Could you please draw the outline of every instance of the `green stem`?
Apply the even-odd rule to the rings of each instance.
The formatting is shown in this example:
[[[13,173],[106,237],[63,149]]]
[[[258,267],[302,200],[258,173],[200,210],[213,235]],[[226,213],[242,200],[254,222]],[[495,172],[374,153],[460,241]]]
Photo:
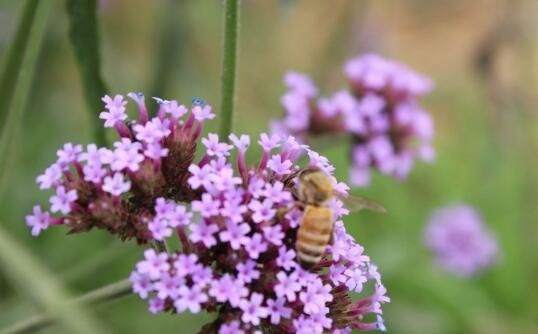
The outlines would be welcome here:
[[[2,73],[0,77],[0,124],[2,124],[5,119],[12,98],[15,85],[13,84],[17,78],[27,45],[33,20],[34,20],[38,2],[37,0],[28,0],[23,9],[18,20],[18,26],[13,40],[8,50],[2,65]]]
[[[220,110],[221,124],[219,133],[222,140],[228,140],[232,127],[234,107],[236,73],[239,17],[239,0],[225,0],[224,37],[224,43],[222,69],[221,82],[221,103]]]
[[[119,299],[132,293],[131,284],[128,280],[123,280],[97,289],[89,292],[71,301],[70,304],[85,305],[98,305]],[[0,334],[12,334],[31,333],[53,325],[56,319],[50,314],[44,313],[35,315],[12,326],[0,332]]]
[[[188,12],[190,1],[170,0],[163,7],[162,13],[156,18],[158,22],[162,22],[160,25],[159,37],[153,62],[153,67],[150,84],[148,86],[148,95],[165,97],[166,95],[175,71],[182,66],[183,49],[187,42],[189,22]],[[151,112],[154,117],[158,109],[153,109]]]
[[[0,142],[0,194],[2,194],[5,186],[6,171],[11,160],[10,154],[14,146],[14,141],[21,125],[24,110],[27,104],[28,98],[42,40],[46,29],[46,25],[52,1],[39,1],[34,16],[23,17],[26,19],[34,19],[33,24],[31,21],[21,23],[30,25],[30,29],[26,46],[26,52],[19,50],[16,54],[24,53],[20,62],[20,67],[16,69],[16,77],[8,83],[13,86],[13,97],[11,101],[1,135]]]
[[[107,89],[101,75],[101,67],[99,43],[99,37],[97,24],[97,0],[67,0],[66,2],[69,19],[69,34],[71,43],[74,49],[77,62],[79,68],[90,119],[93,126],[94,138],[97,144],[103,146],[106,144],[105,130],[98,118],[98,113],[102,110],[101,98],[107,93]]]

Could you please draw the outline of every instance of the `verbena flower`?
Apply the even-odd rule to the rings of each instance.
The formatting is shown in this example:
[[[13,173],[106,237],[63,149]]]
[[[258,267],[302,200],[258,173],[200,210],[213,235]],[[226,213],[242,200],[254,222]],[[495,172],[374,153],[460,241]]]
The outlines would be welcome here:
[[[466,277],[472,276],[477,274],[494,264],[498,257],[499,253],[497,242],[492,233],[486,226],[478,212],[473,208],[467,205],[461,204],[456,204],[436,210],[431,216],[425,231],[425,242],[427,246],[433,253],[438,263],[447,271],[459,276]]]
[[[190,111],[178,102],[158,99],[159,108],[157,117],[149,120],[143,94],[130,93],[138,108],[138,119],[128,119],[126,110],[127,102],[122,95],[104,96],[105,110],[99,115],[105,122],[105,127],[114,127],[120,136],[111,149],[89,144],[84,151],[81,145],[66,144],[57,154],[58,159],[36,179],[42,190],[53,188],[55,193],[50,199],[52,213],[62,214],[54,217],[37,207],[32,215],[27,217],[27,223],[32,229],[32,234],[37,235],[51,225],[63,225],[68,227],[70,233],[84,232],[94,228],[103,229],[117,235],[122,239],[136,239],[140,244],[155,239],[163,239],[171,234],[170,225],[154,215],[155,201],[160,197],[176,201],[189,201],[199,197],[199,192],[192,189],[186,182],[190,175],[188,168],[192,163],[204,121],[214,116],[209,105],[191,107]],[[213,153],[225,154],[226,145],[211,147]],[[172,214],[180,223],[182,211],[178,209]],[[216,140],[213,135],[209,140]],[[182,212],[189,217],[190,213]]]
[[[169,253],[148,249],[130,276],[134,293],[148,300],[149,312],[196,313],[203,311],[216,312],[216,320],[203,328],[201,333],[348,333],[352,330],[384,330],[381,306],[389,300],[376,267],[362,249],[346,231],[342,219],[348,212],[336,197],[329,203],[334,213],[334,241],[327,249],[320,262],[306,271],[296,260],[295,239],[303,214],[296,197],[297,175],[303,168],[317,168],[331,174],[334,169],[326,159],[291,137],[262,134],[258,142],[263,153],[258,161],[247,163],[245,154],[251,143],[249,135],[229,136],[233,146],[223,142],[217,135],[211,134],[201,140],[203,146],[197,147],[204,120],[213,118],[209,106],[196,105],[189,111],[175,101],[160,100],[158,116],[149,120],[142,95],[129,94],[137,104],[140,116],[136,122],[123,117],[126,107],[121,96],[104,99],[109,115],[102,115],[108,125],[116,128],[121,137],[110,149],[89,145],[84,151],[72,145],[63,149],[70,154],[61,154],[63,161],[54,163],[38,180],[43,189],[54,188],[57,192],[50,201],[61,216],[53,216],[37,206],[26,221],[35,235],[52,225],[66,225],[72,233],[86,231],[94,227],[107,230],[123,239],[134,238],[140,243],[161,242],[177,237],[181,243],[180,249]],[[297,78],[289,79],[306,92],[312,93],[313,89]],[[334,179],[335,192],[345,195],[348,187]],[[151,147],[155,145],[159,147],[157,155]],[[299,157],[305,157],[305,163],[299,164]]]
[[[164,305],[159,311],[199,313],[203,310],[217,313],[217,320],[203,328],[202,333],[253,333],[257,330],[267,333],[343,333],[352,329],[367,330],[377,329],[384,330],[381,305],[388,301],[376,267],[363,252],[363,248],[348,235],[341,220],[342,212],[335,210],[335,239],[318,265],[307,271],[296,261],[295,238],[298,226],[296,214],[278,214],[289,210],[300,211],[294,208],[294,192],[297,173],[302,169],[296,162],[300,154],[311,152],[307,146],[299,144],[292,138],[280,139],[273,137],[269,146],[269,136],[262,134],[259,144],[264,152],[260,160],[248,165],[244,155],[251,140],[245,136],[232,136],[238,154],[219,154],[206,153],[200,161],[191,165],[188,183],[199,196],[189,204],[180,204],[160,198],[155,201],[155,219],[164,222],[152,236],[161,241],[164,230],[175,231],[182,242],[181,250],[170,254],[147,250],[145,256],[131,276],[135,292],[149,301],[150,311],[155,312],[155,305]],[[332,170],[326,159],[319,159],[319,155],[304,166]],[[213,152],[215,147],[224,144],[209,138],[206,150]],[[189,211],[191,219],[178,221],[171,213],[179,211],[184,216]],[[352,294],[369,294],[366,298],[352,299]],[[332,207],[342,207],[335,198]],[[336,189],[347,189],[341,183]]]
[[[272,131],[279,134],[292,135],[304,142],[308,141],[309,137],[327,134],[345,133],[350,137],[352,145],[350,156],[351,165],[350,174],[350,181],[353,185],[362,186],[369,184],[372,169],[403,180],[408,174],[417,158],[430,162],[436,157],[431,143],[434,134],[433,123],[430,115],[419,106],[417,99],[430,91],[432,87],[431,81],[402,64],[385,59],[377,55],[368,54],[349,60],[344,67],[344,72],[350,83],[350,89],[335,92],[332,96],[325,98],[318,97],[318,90],[307,75],[289,71],[284,80],[288,90],[281,99],[285,112],[284,119],[272,123]]]

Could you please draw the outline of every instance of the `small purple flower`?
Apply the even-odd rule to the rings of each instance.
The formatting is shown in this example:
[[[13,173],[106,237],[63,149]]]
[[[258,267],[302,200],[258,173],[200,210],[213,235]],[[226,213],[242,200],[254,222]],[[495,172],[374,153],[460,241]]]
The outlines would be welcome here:
[[[82,152],[82,146],[80,145],[74,145],[71,143],[65,143],[63,149],[57,151],[58,161],[59,164],[63,166],[67,165],[73,162],[79,160],[77,159],[78,155]]]
[[[114,196],[119,196],[124,193],[130,190],[131,186],[131,182],[129,180],[125,180],[123,175],[120,173],[115,173],[112,177],[108,176],[104,178],[104,183],[102,189],[106,192],[111,194]]]
[[[237,149],[240,151],[238,152],[243,152],[247,150],[250,144],[250,137],[246,135],[242,135],[238,138],[235,134],[231,134],[229,138]]]
[[[276,300],[270,299],[267,300],[267,307],[270,317],[271,323],[275,324],[279,324],[281,318],[290,318],[292,312],[291,308],[285,306],[286,302],[284,298],[277,298]]]
[[[271,159],[269,160],[267,165],[269,169],[270,169],[278,175],[282,175],[289,174],[290,172],[290,167],[292,166],[292,162],[288,160],[282,160],[282,159],[281,155],[273,155]]]
[[[166,273],[170,267],[168,260],[168,253],[161,253],[157,254],[153,249],[147,249],[144,253],[145,260],[138,263],[137,268],[138,272],[142,274],[146,274],[152,279],[157,279],[162,277],[162,275]]]
[[[252,293],[250,299],[246,299],[241,301],[239,305],[240,308],[243,312],[241,320],[246,323],[251,323],[254,325],[260,325],[260,320],[267,317],[269,313],[266,307],[262,306],[263,300],[263,295],[256,293]]]
[[[199,264],[197,254],[192,254],[186,255],[181,253],[177,258],[174,263],[174,267],[176,271],[176,274],[180,277],[185,277],[188,275],[192,275],[201,269]]]
[[[215,216],[219,214],[219,210],[220,204],[218,200],[214,200],[212,196],[208,194],[203,194],[200,201],[192,201],[192,210],[200,213],[204,217],[208,218],[212,216]]]
[[[157,297],[152,299],[149,302],[149,309],[150,313],[155,314],[157,314],[163,312],[165,309],[165,300],[164,300]]]
[[[285,235],[282,231],[282,227],[280,225],[276,225],[274,226],[266,226],[262,228],[264,238],[269,242],[277,246],[280,246]]]
[[[256,262],[252,261],[251,259],[247,260],[243,263],[239,263],[236,268],[237,268],[238,274],[238,279],[243,282],[248,283],[249,283],[260,278],[260,271],[256,269]]]
[[[496,241],[493,235],[489,230],[476,210],[468,205],[460,204],[456,204],[436,210],[431,216],[425,232],[425,238],[426,244],[434,254],[438,263],[449,272],[462,277],[468,277],[476,275],[494,264],[499,255],[499,249]]]
[[[266,251],[268,247],[267,243],[262,240],[262,236],[258,233],[255,233],[247,242],[245,246],[245,249],[249,255],[251,259],[257,259],[261,253]]]
[[[154,142],[156,143],[148,144],[145,150],[144,151],[144,155],[152,159],[159,159],[167,156],[169,151],[169,149],[164,147],[159,143]]]
[[[183,105],[179,105],[177,101],[173,100],[171,101],[165,101],[161,106],[166,113],[171,115],[173,119],[178,119],[180,118],[188,112],[187,108]]]
[[[201,310],[201,304],[208,300],[208,296],[202,291],[202,287],[196,284],[189,288],[184,285],[180,287],[178,291],[179,297],[175,300],[174,305],[178,313],[181,313],[188,309],[192,313],[199,313]]]
[[[190,227],[191,233],[189,237],[191,241],[195,243],[201,242],[206,246],[204,247],[210,248],[218,243],[214,235],[218,230],[217,226],[212,224],[208,224],[204,221],[195,224],[191,224]]]
[[[197,165],[193,164],[190,165],[188,171],[193,175],[189,178],[188,182],[193,189],[197,189],[202,186],[206,187],[210,185],[209,175],[212,175],[212,171],[210,165],[204,165],[202,168]]]
[[[195,106],[192,108],[192,112],[194,116],[197,120],[201,122],[207,119],[212,119],[216,117],[216,115],[212,113],[211,114],[212,107],[209,105],[204,105],[203,107],[201,106]]]
[[[167,298],[171,298],[173,299],[177,297],[179,288],[185,284],[184,280],[177,276],[166,274],[161,276],[160,280],[154,284],[154,288],[157,293],[157,298],[164,300]]]
[[[87,162],[89,166],[90,165],[99,164],[99,166],[102,162],[101,157],[101,152],[97,146],[98,145],[92,144],[88,144],[85,152],[81,152],[78,156],[78,161],[81,162]]]
[[[312,97],[318,94],[318,89],[314,84],[310,77],[304,74],[292,71],[290,71],[285,75],[284,80],[285,83],[291,90],[296,91],[306,96]]]
[[[125,113],[125,106],[127,103],[121,95],[116,95],[113,99],[107,95],[101,99],[106,104],[105,108],[108,110],[100,113],[99,118],[105,120],[105,127],[114,127],[116,123],[127,119],[127,115]]]
[[[172,236],[172,230],[169,225],[169,224],[168,220],[156,218],[154,219],[148,223],[148,228],[150,232],[151,232],[154,239],[157,240],[161,241],[168,237]]]
[[[265,133],[260,134],[260,139],[258,142],[263,149],[263,150],[267,151],[271,151],[272,149],[280,147],[280,143],[281,139],[280,136],[276,135],[269,135]]]
[[[175,205],[173,210],[168,216],[168,223],[170,227],[175,228],[179,227],[180,226],[184,226],[189,224],[192,218],[192,213],[188,212],[184,206],[180,205]]]
[[[31,228],[31,232],[32,236],[38,236],[42,230],[48,229],[50,222],[50,213],[41,211],[41,207],[36,205],[33,209],[33,215],[26,216],[26,225]]]
[[[144,156],[135,148],[123,149],[124,148],[119,148],[114,151],[114,157],[111,163],[111,169],[115,171],[121,171],[124,169],[128,169],[133,172],[138,171],[140,167],[140,163],[144,160]]]
[[[233,146],[228,144],[219,142],[219,138],[218,135],[210,133],[207,139],[202,137],[202,143],[206,148],[206,153],[210,156],[228,156]]]
[[[36,181],[40,184],[40,189],[48,189],[55,185],[62,177],[63,173],[61,167],[57,164],[53,164],[45,170],[45,173],[37,177]]]
[[[64,214],[64,215],[70,213],[72,209],[72,204],[78,199],[77,192],[75,189],[67,191],[63,186],[59,186],[56,190],[56,194],[50,198],[51,208],[51,212],[55,213],[56,212],[60,212]]]
[[[277,275],[278,282],[274,288],[277,297],[285,297],[288,301],[292,302],[296,300],[296,293],[301,290],[301,285],[298,281],[296,272],[289,275],[284,272],[280,271]]]
[[[260,193],[267,199],[275,203],[288,203],[292,201],[292,196],[290,192],[285,190],[282,182],[277,181],[273,184],[266,184],[264,190]]]
[[[218,334],[245,334],[245,333],[240,327],[240,322],[236,320],[231,321],[231,322],[223,324],[220,328]]]
[[[212,281],[211,286],[209,290],[209,295],[217,300],[217,302],[225,302],[229,301],[231,296],[235,295],[234,288],[234,283],[235,283],[232,279],[230,275],[226,274],[218,280]]]
[[[250,201],[249,207],[254,213],[252,217],[255,223],[260,223],[264,221],[269,221],[276,215],[276,210],[271,207],[273,207],[273,203],[271,199],[268,198],[261,202],[257,200]]]
[[[149,295],[149,293],[154,289],[153,285],[149,276],[145,274],[141,274],[136,271],[131,273],[129,279],[133,286],[133,292],[139,295],[142,299],[146,299]]]
[[[292,249],[288,249],[284,247],[279,247],[279,254],[276,260],[278,266],[279,266],[286,270],[290,270],[296,266],[297,262],[295,261],[296,257],[296,252]]]
[[[100,183],[102,179],[107,173],[106,169],[104,169],[101,165],[97,164],[90,164],[83,167],[84,179],[86,181],[98,184]]]
[[[226,229],[219,233],[219,239],[223,242],[229,242],[232,249],[237,250],[243,245],[246,245],[250,240],[247,235],[251,230],[249,224],[240,223],[236,223],[232,221],[228,221],[226,225]]]

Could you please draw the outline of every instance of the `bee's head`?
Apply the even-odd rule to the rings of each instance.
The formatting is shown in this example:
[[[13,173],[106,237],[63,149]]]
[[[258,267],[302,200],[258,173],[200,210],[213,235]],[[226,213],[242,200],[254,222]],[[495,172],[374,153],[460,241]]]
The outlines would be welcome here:
[[[332,180],[328,174],[318,169],[306,169],[300,173],[298,177],[299,191],[299,199],[309,205],[320,206],[324,206],[333,196],[333,190],[334,188]]]

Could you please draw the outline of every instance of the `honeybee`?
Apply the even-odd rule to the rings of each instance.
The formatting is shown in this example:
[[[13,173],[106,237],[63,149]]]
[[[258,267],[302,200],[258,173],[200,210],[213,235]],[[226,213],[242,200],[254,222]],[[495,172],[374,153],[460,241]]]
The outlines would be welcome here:
[[[319,262],[325,252],[327,245],[332,242],[333,234],[333,211],[328,205],[330,201],[333,197],[337,197],[343,201],[346,207],[351,211],[358,211],[364,209],[368,209],[377,212],[383,213],[387,211],[383,206],[375,202],[360,197],[350,196],[345,197],[335,193],[333,181],[329,175],[321,170],[313,169],[304,169],[298,176],[298,191],[297,196],[301,205],[304,207],[304,213],[297,233],[296,244],[297,257],[300,263],[306,268],[311,267]]]

